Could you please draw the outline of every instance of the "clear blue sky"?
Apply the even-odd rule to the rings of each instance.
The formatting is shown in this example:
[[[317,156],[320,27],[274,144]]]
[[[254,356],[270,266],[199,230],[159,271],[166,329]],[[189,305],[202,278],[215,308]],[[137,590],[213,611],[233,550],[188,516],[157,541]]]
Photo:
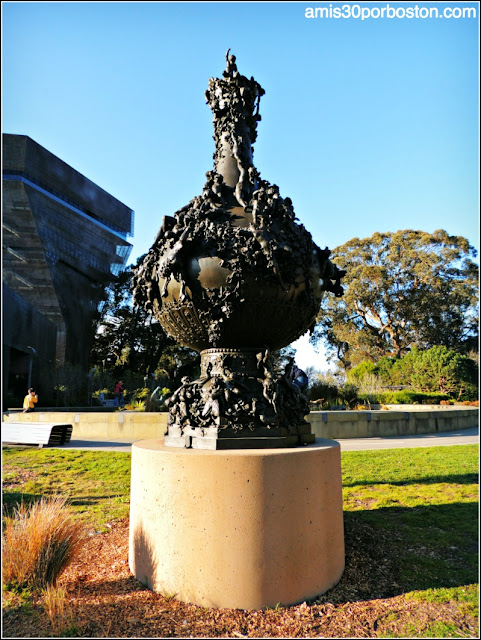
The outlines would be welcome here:
[[[253,160],[264,178],[279,185],[282,196],[292,198],[297,215],[319,245],[333,248],[356,236],[408,228],[431,232],[439,228],[467,237],[478,249],[479,228],[479,5],[475,2],[434,3],[421,0],[402,3],[216,2],[2,3],[2,132],[26,134],[136,211],[135,232],[131,262],[150,248],[164,214],[171,214],[201,192],[207,170],[213,167],[212,117],[203,95],[210,76],[220,76],[225,66],[225,51],[230,47],[237,58],[239,72],[255,78],[265,89]],[[306,7],[340,7],[357,5],[364,7],[455,7],[476,7],[476,19],[305,18]]]

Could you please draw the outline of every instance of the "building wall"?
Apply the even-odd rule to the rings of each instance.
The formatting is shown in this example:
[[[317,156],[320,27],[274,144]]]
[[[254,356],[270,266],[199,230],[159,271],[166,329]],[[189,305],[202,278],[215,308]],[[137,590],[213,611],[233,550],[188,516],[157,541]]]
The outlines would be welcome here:
[[[67,164],[26,136],[3,134],[3,281],[10,293],[4,306],[10,329],[4,333],[4,358],[9,372],[4,377],[4,399],[11,397],[18,380],[28,377],[31,358],[25,344],[30,330],[39,344],[45,340],[45,348],[30,344],[39,352],[34,365],[47,381],[54,380],[58,367],[69,363],[80,367],[86,374],[88,367],[88,356],[92,334],[92,321],[96,317],[106,286],[125,265],[132,247],[127,238],[133,233],[133,211]],[[23,367],[23,374],[17,371]]]
[[[83,209],[93,217],[112,224],[123,234],[133,235],[133,211],[72,167],[27,136],[10,134],[3,134],[4,153],[3,158],[3,170],[4,176],[10,173],[17,174],[22,171],[26,178],[30,177],[40,184],[46,186],[50,192],[58,194],[67,202],[69,201]]]
[[[4,284],[2,288],[3,306],[3,406],[17,406],[26,394],[29,384],[34,385],[40,397],[44,396],[49,393],[49,383],[53,382],[49,377],[49,371],[53,373],[55,369],[57,326],[40,313],[31,305],[14,292]],[[33,347],[34,351],[28,347]]]

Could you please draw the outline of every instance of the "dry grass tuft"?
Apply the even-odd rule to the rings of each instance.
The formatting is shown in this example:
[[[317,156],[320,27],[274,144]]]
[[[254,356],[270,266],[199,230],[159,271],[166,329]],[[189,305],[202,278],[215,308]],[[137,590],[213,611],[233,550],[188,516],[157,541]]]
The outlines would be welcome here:
[[[12,517],[7,519],[2,539],[2,566],[4,583],[9,586],[43,588],[49,585],[55,585],[57,578],[63,570],[76,555],[84,538],[84,526],[81,522],[74,520],[64,498],[57,496],[50,498],[44,498],[28,507],[22,503],[15,510]]]
[[[74,625],[74,616],[67,598],[67,591],[63,588],[58,586],[48,585],[43,592],[43,607],[51,623],[54,634],[58,636],[66,629]]]

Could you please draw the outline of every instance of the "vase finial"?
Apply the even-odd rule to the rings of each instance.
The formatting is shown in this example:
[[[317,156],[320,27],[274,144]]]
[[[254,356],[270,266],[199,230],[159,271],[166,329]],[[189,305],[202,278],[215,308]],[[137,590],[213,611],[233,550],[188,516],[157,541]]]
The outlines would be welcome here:
[[[225,55],[226,59],[226,69],[224,72],[224,77],[233,77],[237,73],[236,56],[232,54],[229,56],[230,49],[229,47]]]

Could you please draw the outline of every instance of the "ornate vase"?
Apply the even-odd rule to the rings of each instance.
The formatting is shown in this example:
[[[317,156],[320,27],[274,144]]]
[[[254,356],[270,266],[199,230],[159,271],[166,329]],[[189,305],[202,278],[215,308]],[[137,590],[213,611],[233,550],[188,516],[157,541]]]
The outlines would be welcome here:
[[[291,200],[280,196],[279,188],[262,179],[253,162],[253,148],[259,116],[259,101],[265,90],[255,81],[238,73],[234,55],[228,53],[222,78],[210,78],[206,98],[213,113],[215,149],[213,171],[207,171],[204,191],[171,217],[165,217],[155,242],[134,276],[134,300],[154,314],[166,332],[180,343],[201,352],[201,377],[194,381],[183,379],[182,385],[170,398],[166,445],[209,449],[293,446],[310,443],[315,439],[305,418],[309,411],[307,400],[292,383],[289,374],[275,376],[270,361],[270,351],[288,345],[313,326],[324,291],[331,291],[337,296],[343,295],[340,281],[344,274],[329,259],[330,250],[317,247],[308,231],[297,222]]]

